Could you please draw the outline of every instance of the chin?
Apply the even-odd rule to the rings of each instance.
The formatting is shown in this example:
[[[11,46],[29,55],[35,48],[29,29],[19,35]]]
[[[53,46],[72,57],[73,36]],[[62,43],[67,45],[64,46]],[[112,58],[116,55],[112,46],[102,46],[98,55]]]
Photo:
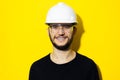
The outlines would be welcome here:
[[[54,47],[60,50],[68,50],[70,46],[70,43],[66,43],[62,44],[61,42],[61,44],[53,43]]]

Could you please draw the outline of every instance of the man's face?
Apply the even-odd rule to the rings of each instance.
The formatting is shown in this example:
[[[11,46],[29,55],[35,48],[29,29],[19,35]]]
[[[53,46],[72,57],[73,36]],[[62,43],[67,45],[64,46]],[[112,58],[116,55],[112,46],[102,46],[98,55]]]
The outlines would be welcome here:
[[[73,24],[67,23],[59,23],[61,24],[57,23],[53,23],[48,25],[50,26],[48,32],[49,30],[49,33],[50,39],[54,47],[60,50],[65,50],[69,49],[69,48],[71,44],[73,39],[74,29]]]

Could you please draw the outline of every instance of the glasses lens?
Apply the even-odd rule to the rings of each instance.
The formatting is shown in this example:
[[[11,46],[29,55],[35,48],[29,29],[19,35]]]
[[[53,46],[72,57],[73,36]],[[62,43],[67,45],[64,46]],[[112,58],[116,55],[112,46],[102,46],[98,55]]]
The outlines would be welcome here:
[[[49,27],[54,27],[55,28],[61,26],[67,28],[72,27],[74,25],[71,23],[68,24],[68,23],[57,24],[59,23],[52,23],[47,25],[51,26]]]

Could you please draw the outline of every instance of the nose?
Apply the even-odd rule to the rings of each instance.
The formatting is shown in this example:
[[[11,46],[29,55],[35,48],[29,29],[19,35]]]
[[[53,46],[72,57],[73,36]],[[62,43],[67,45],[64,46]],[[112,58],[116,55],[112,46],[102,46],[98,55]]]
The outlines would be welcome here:
[[[65,34],[64,29],[62,26],[59,26],[58,33],[60,35],[64,35]]]

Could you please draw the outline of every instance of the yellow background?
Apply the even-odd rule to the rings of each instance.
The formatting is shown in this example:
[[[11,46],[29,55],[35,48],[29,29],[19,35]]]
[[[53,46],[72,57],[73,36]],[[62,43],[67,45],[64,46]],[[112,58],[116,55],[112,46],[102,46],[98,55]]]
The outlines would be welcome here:
[[[47,11],[50,7],[56,4],[59,0],[1,0],[0,3],[0,80],[28,80],[29,70],[30,67],[33,62],[42,57],[46,55],[50,52],[52,51],[52,46],[48,36],[47,30],[47,26],[44,24]],[[81,38],[80,43],[80,47],[78,50],[78,52],[89,57],[90,58],[94,60],[100,69],[102,75],[102,79],[105,80],[120,80],[120,47],[119,49],[120,41],[120,30],[119,32],[120,26],[120,1],[118,0],[60,0],[62,1],[71,6],[80,17],[82,20],[84,31]]]

